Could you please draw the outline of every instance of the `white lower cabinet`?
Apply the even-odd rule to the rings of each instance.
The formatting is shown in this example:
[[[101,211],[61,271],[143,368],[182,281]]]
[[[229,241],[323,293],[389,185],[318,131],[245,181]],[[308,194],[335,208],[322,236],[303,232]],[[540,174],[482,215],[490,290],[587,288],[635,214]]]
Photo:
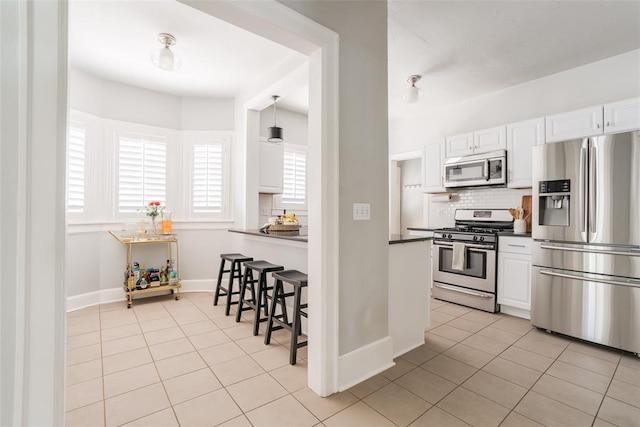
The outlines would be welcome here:
[[[501,312],[523,318],[530,319],[531,297],[531,238],[523,237],[499,236],[498,264],[498,302],[501,307]]]

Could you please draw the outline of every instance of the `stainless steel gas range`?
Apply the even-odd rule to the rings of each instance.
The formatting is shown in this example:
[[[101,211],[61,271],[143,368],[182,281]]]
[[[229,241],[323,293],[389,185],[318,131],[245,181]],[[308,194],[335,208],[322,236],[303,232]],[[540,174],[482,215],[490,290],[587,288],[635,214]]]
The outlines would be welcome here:
[[[432,251],[433,288],[432,293],[434,298],[443,300],[490,312],[498,311],[496,294],[497,286],[497,258],[498,232],[513,230],[513,219],[507,209],[458,209],[455,213],[455,227],[435,230]]]

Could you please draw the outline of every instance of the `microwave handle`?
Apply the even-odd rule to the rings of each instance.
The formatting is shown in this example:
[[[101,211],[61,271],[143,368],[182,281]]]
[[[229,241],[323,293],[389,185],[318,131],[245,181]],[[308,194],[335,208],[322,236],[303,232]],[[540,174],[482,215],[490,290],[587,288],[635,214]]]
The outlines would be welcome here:
[[[486,159],[485,161],[484,172],[484,176],[487,182],[488,181],[490,180],[489,167],[489,159]]]

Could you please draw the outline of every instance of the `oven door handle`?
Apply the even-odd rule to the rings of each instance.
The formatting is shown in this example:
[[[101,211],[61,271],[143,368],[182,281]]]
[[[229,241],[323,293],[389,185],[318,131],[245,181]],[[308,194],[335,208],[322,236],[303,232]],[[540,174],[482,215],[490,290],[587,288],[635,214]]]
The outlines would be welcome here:
[[[435,287],[456,292],[467,294],[483,298],[492,298],[494,294],[488,294],[476,292],[471,291],[452,286],[444,285],[436,283],[434,285]]]
[[[494,249],[493,245],[472,244],[468,244],[464,243],[467,248],[474,248],[488,250],[492,250]],[[453,246],[453,242],[435,242],[432,244],[436,245],[452,247]]]

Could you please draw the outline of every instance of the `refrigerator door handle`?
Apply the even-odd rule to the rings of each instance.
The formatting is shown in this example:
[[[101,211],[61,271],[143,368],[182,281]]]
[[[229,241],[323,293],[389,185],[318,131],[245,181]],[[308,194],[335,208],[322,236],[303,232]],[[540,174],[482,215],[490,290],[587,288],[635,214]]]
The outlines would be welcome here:
[[[559,246],[547,245],[544,244],[540,246],[541,249],[554,250],[566,251],[571,252],[592,253],[597,254],[616,255],[629,256],[640,257],[640,252],[636,252],[636,249],[631,249],[627,252],[624,251],[608,250],[588,249],[580,248]]]
[[[585,276],[581,276],[572,274],[560,273],[554,271],[548,270],[540,270],[540,274],[576,280],[594,282],[615,285],[633,287],[638,287],[634,283],[628,282],[624,282],[615,280],[603,279]]]
[[[587,164],[588,158],[587,154],[588,146],[588,140],[584,140],[581,147],[580,152],[579,176],[578,203],[579,212],[578,213],[580,225],[580,230],[583,240],[587,241],[586,229],[587,201],[586,193],[587,189]]]
[[[588,198],[589,208],[588,210],[589,214],[588,220],[589,236],[589,241],[594,240],[597,230],[597,220],[598,200],[597,181],[598,177],[597,162],[597,156],[598,150],[597,143],[593,140],[589,155],[589,194]]]

